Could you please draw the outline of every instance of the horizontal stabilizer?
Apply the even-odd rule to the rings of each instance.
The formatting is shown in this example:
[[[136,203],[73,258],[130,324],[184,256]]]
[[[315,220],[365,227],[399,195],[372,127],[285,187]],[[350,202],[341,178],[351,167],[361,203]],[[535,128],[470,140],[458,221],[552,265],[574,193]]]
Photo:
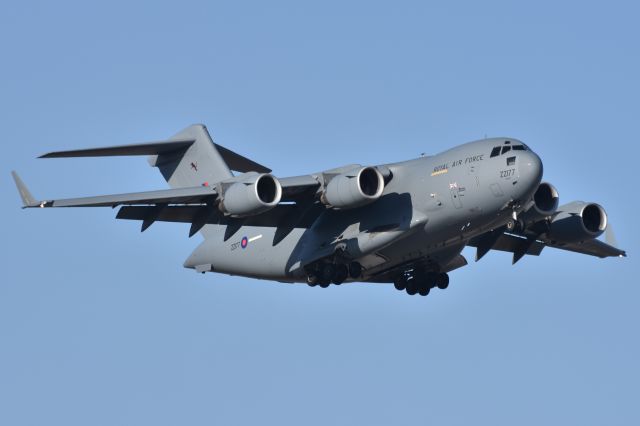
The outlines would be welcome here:
[[[74,150],[60,151],[52,152],[42,155],[37,158],[62,158],[85,157],[126,156],[151,155],[159,155],[168,154],[188,149],[195,141],[195,139],[181,139],[177,140],[160,141],[137,144]],[[261,173],[270,173],[272,170],[229,149],[214,143],[214,145],[222,158],[231,170],[242,172],[246,172],[253,171]]]
[[[39,158],[58,158],[81,157],[123,156],[150,155],[158,155],[186,149],[195,142],[194,138],[189,140],[180,140],[152,142],[140,144],[124,145],[107,147],[73,150],[52,152],[40,156]]]

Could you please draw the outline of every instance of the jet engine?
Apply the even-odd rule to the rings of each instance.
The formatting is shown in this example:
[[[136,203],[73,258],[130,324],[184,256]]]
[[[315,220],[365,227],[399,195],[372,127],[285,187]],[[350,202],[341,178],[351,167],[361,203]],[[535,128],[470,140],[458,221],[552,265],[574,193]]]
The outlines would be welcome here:
[[[553,215],[557,210],[559,202],[559,194],[555,187],[549,183],[543,182],[538,187],[528,208],[521,216],[522,222],[526,226]]]
[[[324,204],[337,209],[348,209],[362,206],[377,200],[381,195],[384,189],[384,179],[381,173],[374,167],[362,167],[345,173],[334,176],[327,185],[320,199]]]
[[[576,201],[563,206],[558,209],[559,213],[553,218],[549,225],[549,229],[546,235],[552,240],[558,242],[570,243],[593,239],[601,235],[605,230],[607,226],[607,217],[606,213],[602,207],[595,203],[588,203],[580,201]]]
[[[280,202],[282,194],[282,188],[280,183],[275,177],[270,174],[253,174],[233,183],[224,190],[222,200],[219,205],[219,209],[225,214],[234,217],[241,217],[255,215],[264,212],[273,208]]]

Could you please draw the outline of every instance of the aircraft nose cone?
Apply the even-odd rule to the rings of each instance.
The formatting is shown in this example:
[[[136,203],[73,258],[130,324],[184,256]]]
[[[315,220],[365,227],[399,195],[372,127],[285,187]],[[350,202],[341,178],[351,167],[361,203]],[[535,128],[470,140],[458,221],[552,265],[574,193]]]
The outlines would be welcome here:
[[[543,167],[542,162],[538,155],[533,152],[527,152],[522,155],[523,159],[520,163],[520,180],[524,182],[529,186],[529,185],[537,187],[541,181],[543,172]]]

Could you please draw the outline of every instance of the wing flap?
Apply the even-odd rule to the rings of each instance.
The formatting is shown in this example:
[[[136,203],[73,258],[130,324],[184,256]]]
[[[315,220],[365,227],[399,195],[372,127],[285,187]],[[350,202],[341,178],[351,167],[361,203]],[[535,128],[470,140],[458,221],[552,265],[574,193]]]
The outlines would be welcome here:
[[[521,250],[524,244],[530,244],[526,237],[523,237],[513,234],[504,233],[499,236],[493,244],[490,249],[493,250],[515,253]],[[545,245],[542,241],[534,240],[524,254],[539,256]],[[470,246],[477,247],[481,244],[480,237],[473,238],[468,244]]]

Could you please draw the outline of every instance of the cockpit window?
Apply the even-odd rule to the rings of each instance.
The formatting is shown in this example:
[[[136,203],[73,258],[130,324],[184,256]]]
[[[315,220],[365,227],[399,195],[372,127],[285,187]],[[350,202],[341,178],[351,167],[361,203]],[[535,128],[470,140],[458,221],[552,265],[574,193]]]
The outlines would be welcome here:
[[[518,144],[510,145],[511,141],[505,141],[504,145],[495,147],[492,150],[490,156],[492,158],[497,156],[502,155],[512,150],[517,151],[527,151],[529,150],[527,146],[523,144]]]

